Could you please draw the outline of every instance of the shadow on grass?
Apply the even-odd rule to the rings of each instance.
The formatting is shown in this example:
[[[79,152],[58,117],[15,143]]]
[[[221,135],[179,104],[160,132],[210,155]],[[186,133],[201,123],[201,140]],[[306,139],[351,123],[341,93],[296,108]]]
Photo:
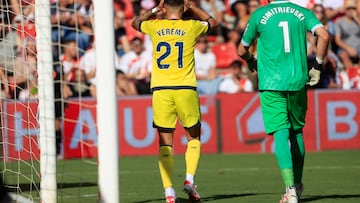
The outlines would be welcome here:
[[[201,202],[208,202],[216,200],[227,199],[242,197],[249,196],[258,195],[260,194],[250,193],[247,193],[243,194],[218,194],[211,196],[203,197],[201,198]],[[159,202],[164,201],[164,199],[150,199],[152,200],[148,200],[132,202],[133,203],[142,203]],[[178,198],[180,201],[180,203],[184,203],[189,201],[188,199],[182,198]]]
[[[10,185],[6,185],[7,190],[10,192],[15,192],[20,188],[21,191],[24,192],[34,191],[34,188],[36,188],[40,189],[40,183],[35,183],[33,184],[28,184]],[[97,183],[87,182],[81,182],[79,183],[57,183],[57,189],[77,188],[80,187],[96,187],[98,186]]]
[[[318,200],[331,199],[343,199],[354,198],[358,198],[360,199],[360,194],[353,194],[345,195],[336,194],[332,195],[321,195],[309,196],[302,198],[301,197],[301,202],[310,202]],[[360,202],[360,200],[358,201]]]
[[[258,195],[260,194],[250,193],[245,193],[243,194],[219,194],[211,196],[205,197],[201,199],[203,201],[201,202],[215,201],[213,200],[228,199],[242,197]],[[186,200],[187,202],[187,199]]]

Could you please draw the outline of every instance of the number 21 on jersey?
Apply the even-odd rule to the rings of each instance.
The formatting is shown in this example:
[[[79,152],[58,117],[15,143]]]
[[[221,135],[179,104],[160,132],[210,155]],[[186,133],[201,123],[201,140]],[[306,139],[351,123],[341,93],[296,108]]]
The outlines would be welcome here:
[[[165,64],[164,65],[163,60],[169,57],[177,57],[177,67],[179,68],[183,68],[183,42],[177,42],[172,46],[170,43],[166,42],[159,42],[156,48],[157,53],[158,52],[162,51],[163,52],[159,58],[157,60],[157,66],[161,69],[168,69],[170,66],[170,64]],[[176,51],[177,53],[177,54],[175,53]]]

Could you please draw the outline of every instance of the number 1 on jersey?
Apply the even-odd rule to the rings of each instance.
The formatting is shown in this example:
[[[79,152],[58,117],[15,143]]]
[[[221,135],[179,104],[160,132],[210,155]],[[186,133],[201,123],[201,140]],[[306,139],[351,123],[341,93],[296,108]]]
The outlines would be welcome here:
[[[280,21],[278,25],[280,27],[282,27],[283,33],[284,45],[284,49],[285,53],[290,53],[290,44],[289,33],[288,22],[286,21]]]

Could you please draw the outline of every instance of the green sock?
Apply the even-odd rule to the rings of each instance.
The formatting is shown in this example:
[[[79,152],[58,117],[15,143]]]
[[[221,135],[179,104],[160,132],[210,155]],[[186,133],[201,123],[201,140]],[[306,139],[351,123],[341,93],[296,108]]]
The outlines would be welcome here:
[[[297,131],[291,132],[290,138],[291,144],[291,151],[293,163],[294,183],[297,184],[301,184],[302,182],[302,177],[304,162],[305,153],[305,149],[302,131],[300,130],[301,131]]]
[[[281,169],[281,173],[285,186],[285,187],[294,186],[294,177],[293,170],[291,169]]]
[[[277,159],[278,165],[280,169],[283,180],[286,187],[294,185],[294,178],[293,171],[292,158],[288,141],[289,139],[289,129],[283,129],[274,133],[275,147],[275,154]]]

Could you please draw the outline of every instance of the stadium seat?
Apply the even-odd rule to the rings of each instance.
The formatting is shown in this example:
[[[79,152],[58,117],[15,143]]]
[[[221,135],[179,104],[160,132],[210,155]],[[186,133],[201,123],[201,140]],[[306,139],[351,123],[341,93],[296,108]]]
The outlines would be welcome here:
[[[216,60],[216,64],[217,68],[221,69],[225,68],[229,68],[231,63],[235,60],[239,60],[240,58],[237,53],[237,48],[235,44],[226,42],[224,43],[218,43],[213,45],[211,49],[214,54],[215,54]]]
[[[360,67],[350,67],[352,68],[348,68],[346,71],[348,75],[350,81],[352,78],[353,78],[357,76],[358,72],[359,70],[360,72]]]
[[[138,37],[143,38],[143,34],[134,29],[131,24],[132,22],[132,20],[127,19],[125,23],[125,26],[126,34],[130,42],[133,38]]]

